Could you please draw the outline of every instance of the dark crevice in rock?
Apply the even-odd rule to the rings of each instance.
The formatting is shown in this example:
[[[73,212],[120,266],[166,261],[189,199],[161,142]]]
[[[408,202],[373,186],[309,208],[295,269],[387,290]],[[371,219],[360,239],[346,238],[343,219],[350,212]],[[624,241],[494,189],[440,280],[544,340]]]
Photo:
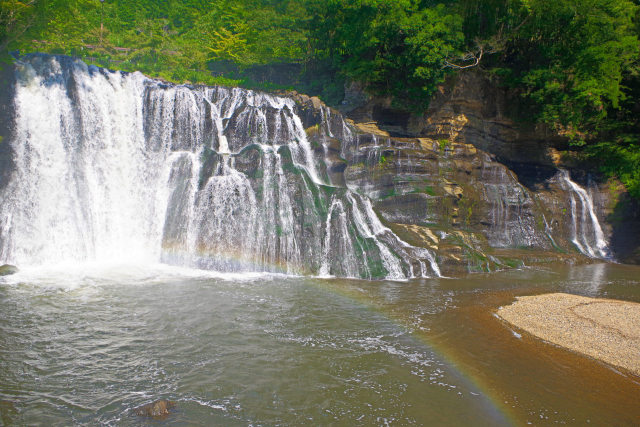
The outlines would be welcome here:
[[[14,169],[14,156],[12,148],[9,142],[12,136],[15,110],[14,107],[15,76],[14,71],[14,65],[6,63],[0,62],[0,192],[4,189],[8,182],[10,176]]]
[[[612,233],[610,242],[615,258],[622,262],[632,264],[640,264],[640,203],[638,200],[631,198],[628,194],[624,193],[616,204],[612,213],[606,218],[612,227]]]

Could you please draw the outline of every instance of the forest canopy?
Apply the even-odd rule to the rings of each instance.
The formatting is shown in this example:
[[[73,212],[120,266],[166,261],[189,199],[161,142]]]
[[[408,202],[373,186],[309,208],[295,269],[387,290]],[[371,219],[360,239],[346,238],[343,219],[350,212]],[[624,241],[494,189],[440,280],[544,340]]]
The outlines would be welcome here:
[[[323,97],[327,102],[337,104],[342,98],[346,82],[359,82],[370,94],[393,97],[397,104],[414,111],[424,111],[436,89],[449,76],[471,67],[490,76],[499,84],[511,89],[519,97],[520,111],[526,111],[526,117],[517,118],[545,124],[568,138],[586,155],[598,158],[602,171],[620,178],[632,194],[640,198],[640,121],[639,0],[190,0],[0,0],[0,48],[5,56],[11,51],[61,53],[80,57],[89,62],[127,71],[139,70],[149,75],[177,82],[236,85],[261,88],[290,87]]]

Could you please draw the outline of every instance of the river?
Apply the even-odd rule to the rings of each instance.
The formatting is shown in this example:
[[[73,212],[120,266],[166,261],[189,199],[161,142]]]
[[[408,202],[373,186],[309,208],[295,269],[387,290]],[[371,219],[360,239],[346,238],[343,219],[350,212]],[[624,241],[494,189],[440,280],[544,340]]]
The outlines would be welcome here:
[[[601,263],[581,266],[564,266],[471,275],[457,279],[438,278],[403,281],[372,281],[310,278],[272,274],[226,274],[164,266],[87,265],[54,269],[34,268],[0,279],[0,421],[6,425],[320,425],[536,425],[557,424],[631,425],[640,421],[640,380],[598,362],[543,342],[511,328],[493,315],[497,308],[514,300],[514,296],[556,291],[636,301],[640,301],[640,268]],[[135,415],[134,408],[157,399],[175,400],[176,408],[166,420],[149,420]]]

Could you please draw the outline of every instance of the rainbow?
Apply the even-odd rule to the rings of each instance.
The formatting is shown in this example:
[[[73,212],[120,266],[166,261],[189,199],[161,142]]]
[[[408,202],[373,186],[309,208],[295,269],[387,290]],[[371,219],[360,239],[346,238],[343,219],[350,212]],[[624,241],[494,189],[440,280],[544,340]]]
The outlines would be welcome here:
[[[233,265],[241,266],[240,271],[245,271],[247,266],[252,267],[252,272],[263,272],[283,274],[303,275],[308,276],[314,273],[300,265],[293,266],[284,260],[270,261],[254,254],[248,254],[241,250],[236,250],[225,248],[200,245],[194,250],[185,250],[183,244],[173,244],[164,242],[162,246],[162,251],[163,259],[174,260],[188,260],[199,259],[203,264],[207,264],[208,261],[220,264]]]
[[[423,332],[418,330],[411,334],[418,342],[429,347],[439,359],[447,363],[454,375],[466,386],[484,398],[484,405],[490,415],[502,425],[518,425],[526,423],[518,417],[510,406],[481,378],[470,370],[462,360],[456,356],[454,351],[443,344],[436,341]],[[382,315],[390,321],[399,326],[406,329],[411,329],[410,322],[364,293],[355,289],[342,286],[339,280],[328,280],[316,279],[310,281],[313,285],[348,299],[367,309]],[[378,283],[356,279],[352,280],[366,283]]]
[[[443,344],[436,341],[423,332],[418,330],[411,334],[416,340],[430,348],[439,359],[445,362],[452,369],[452,373],[466,386],[484,398],[484,405],[490,415],[496,420],[505,425],[522,424],[510,406],[505,403],[501,396],[498,396],[484,380],[474,373],[456,356],[454,351]],[[367,309],[382,315],[395,324],[403,328],[410,329],[409,321],[382,304],[377,302],[370,296],[353,288],[342,286],[343,280],[372,284],[379,283],[355,279],[341,279],[337,280],[317,277],[312,277],[313,273],[301,266],[295,268],[302,275],[309,277],[309,283],[322,289],[348,299]],[[226,250],[222,251],[218,248],[199,247],[196,253],[196,257],[207,258],[239,265],[262,265],[264,272],[286,274],[292,270],[286,266],[285,262],[269,263],[259,257],[255,257],[239,251]],[[163,252],[172,256],[193,258],[194,253],[185,251],[178,245],[163,244]]]

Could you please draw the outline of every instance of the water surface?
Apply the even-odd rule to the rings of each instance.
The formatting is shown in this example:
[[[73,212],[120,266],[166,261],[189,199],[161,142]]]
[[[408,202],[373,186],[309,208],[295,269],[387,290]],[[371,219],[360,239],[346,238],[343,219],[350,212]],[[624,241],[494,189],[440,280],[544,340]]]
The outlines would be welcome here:
[[[293,425],[306,424],[363,425],[435,425],[606,424],[636,424],[640,419],[640,379],[515,331],[492,314],[519,295],[558,291],[640,302],[639,268],[608,264],[530,269],[452,279],[425,279],[402,282],[372,282],[356,280],[308,278],[259,274],[222,274],[165,267],[89,266],[67,270],[28,270],[0,281],[0,420],[7,425],[37,424],[44,425]],[[176,411],[166,420],[152,421],[137,417],[131,409],[159,398],[177,401]]]

